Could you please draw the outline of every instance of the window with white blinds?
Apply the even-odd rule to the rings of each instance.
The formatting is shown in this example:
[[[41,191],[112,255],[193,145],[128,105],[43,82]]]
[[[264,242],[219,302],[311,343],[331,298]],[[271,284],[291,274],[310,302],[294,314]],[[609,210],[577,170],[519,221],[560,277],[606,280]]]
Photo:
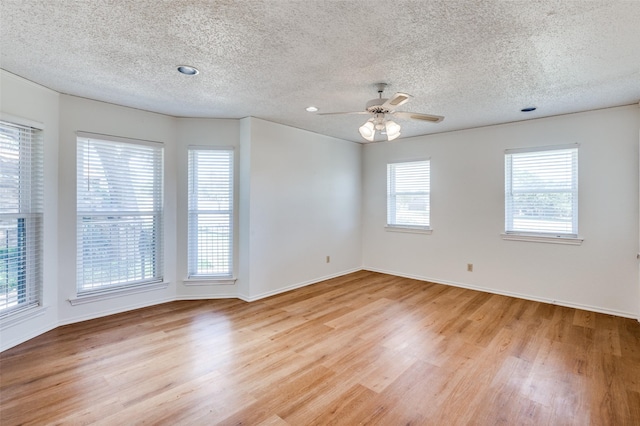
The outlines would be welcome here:
[[[387,165],[387,226],[420,229],[430,229],[430,160],[409,162],[391,163]]]
[[[78,296],[159,282],[163,281],[163,144],[78,133],[77,146],[77,286]]]
[[[188,153],[188,277],[201,277],[232,278],[233,272],[233,150],[196,147],[191,147]]]
[[[0,319],[30,308],[40,305],[42,282],[43,188],[43,142],[41,129],[0,121]]]
[[[550,148],[511,150],[505,151],[505,230],[507,234],[535,234],[559,237],[576,238],[578,233],[578,150],[577,145]]]

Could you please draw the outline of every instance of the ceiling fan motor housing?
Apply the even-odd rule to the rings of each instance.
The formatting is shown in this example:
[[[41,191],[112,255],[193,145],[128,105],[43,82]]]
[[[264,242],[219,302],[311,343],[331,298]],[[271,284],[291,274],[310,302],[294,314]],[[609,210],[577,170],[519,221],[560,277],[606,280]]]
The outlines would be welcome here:
[[[366,110],[371,113],[388,113],[391,112],[387,109],[382,107],[382,105],[389,99],[383,98],[376,98],[378,99],[373,99],[367,102],[366,106]]]

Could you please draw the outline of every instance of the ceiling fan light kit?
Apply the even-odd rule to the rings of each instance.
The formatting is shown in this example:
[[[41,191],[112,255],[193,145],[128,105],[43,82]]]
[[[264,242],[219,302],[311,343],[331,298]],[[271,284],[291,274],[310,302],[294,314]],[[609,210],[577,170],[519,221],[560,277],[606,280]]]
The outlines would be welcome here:
[[[401,127],[400,125],[391,120],[389,120],[385,122],[386,128],[387,139],[390,141],[395,139],[399,137],[401,133],[400,134]]]
[[[388,141],[398,138],[401,134],[401,126],[393,120],[387,118],[387,115],[402,118],[412,119],[436,123],[440,122],[445,118],[442,116],[394,110],[409,101],[412,96],[406,93],[400,92],[395,93],[390,99],[382,98],[382,94],[387,84],[385,83],[377,83],[378,92],[379,98],[368,101],[364,111],[339,113],[327,113],[319,115],[354,114],[373,114],[373,117],[366,121],[363,125],[359,127],[359,132],[362,137],[369,142],[374,142],[376,131],[385,136]]]
[[[373,141],[375,136],[375,128],[373,123],[373,119],[374,118],[370,119],[362,125],[359,129],[359,133],[360,133],[362,137],[368,141]]]

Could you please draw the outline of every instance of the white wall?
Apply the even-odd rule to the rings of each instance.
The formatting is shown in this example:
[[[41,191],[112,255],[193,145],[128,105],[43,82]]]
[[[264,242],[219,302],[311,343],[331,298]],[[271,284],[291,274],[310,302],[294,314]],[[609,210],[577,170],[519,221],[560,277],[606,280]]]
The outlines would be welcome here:
[[[187,219],[186,208],[178,208],[178,275],[177,298],[184,299],[219,297],[240,297],[246,300],[254,300],[289,289],[360,269],[361,265],[360,202],[361,177],[360,162],[360,145],[249,117],[239,120],[179,119],[177,128],[178,150],[178,206],[187,206],[186,188],[187,178],[187,145],[233,146],[235,150],[235,217],[236,283],[232,285],[210,283],[186,286],[181,283],[187,274],[186,252]],[[330,263],[326,263],[326,255],[332,256]]]
[[[363,268],[433,281],[545,301],[637,318],[640,314],[640,297],[637,259],[639,210],[638,205],[638,105],[528,121],[368,145],[364,148],[363,227]],[[574,246],[502,240],[500,235],[504,230],[504,149],[554,145],[579,142],[579,233],[584,239],[582,246]],[[386,215],[386,163],[394,161],[427,157],[431,159],[432,212],[431,223],[434,230],[431,235],[388,232],[384,230]],[[474,272],[466,272],[466,263],[474,263]]]
[[[45,130],[45,174],[44,309],[39,310],[40,315],[21,322],[3,322],[0,338],[0,350],[4,350],[58,326],[172,300],[218,297],[238,297],[251,300],[359,269],[361,264],[360,203],[361,175],[361,149],[360,145],[260,120],[181,119],[57,93],[0,70],[1,113],[43,123]],[[163,142],[165,151],[164,212],[165,280],[170,284],[165,288],[74,305],[69,302],[76,294],[76,131]],[[233,146],[236,150],[236,255],[236,285],[184,286],[187,272],[186,256],[187,214],[187,149],[189,145]],[[325,255],[331,255],[331,263],[325,263]]]
[[[59,261],[59,283],[58,300],[60,324],[65,324],[144,306],[165,302],[175,298],[176,290],[176,222],[177,208],[176,197],[177,155],[176,141],[176,118],[67,95],[61,95],[60,100],[60,133],[58,229],[60,237],[58,248],[60,256]],[[164,143],[164,273],[165,279],[169,284],[168,288],[135,294],[118,296],[110,299],[73,306],[67,300],[76,296],[76,131],[81,131]]]
[[[184,284],[188,274],[187,253],[188,218],[187,214],[188,196],[187,188],[188,180],[188,148],[191,145],[223,147],[229,147],[234,148],[234,211],[234,259],[238,260],[238,219],[239,167],[240,155],[239,151],[240,131],[240,120],[226,119],[179,118],[177,122],[176,138],[177,142],[177,150],[176,157],[178,174],[177,175],[177,236],[177,285],[176,290],[178,299],[190,299],[220,297],[236,297],[238,293],[238,285],[204,283],[188,286]],[[237,271],[237,261],[233,268]]]
[[[239,120],[179,119],[57,93],[0,70],[0,112],[43,124],[45,131],[45,190],[44,285],[41,315],[1,328],[0,351],[59,325],[170,300],[210,297],[237,297],[253,300],[365,267],[369,269],[574,306],[626,316],[640,317],[639,269],[637,260],[639,227],[639,175],[638,171],[640,115],[638,106],[616,108],[364,146],[253,118]],[[170,285],[164,289],[73,306],[66,300],[75,295],[76,279],[75,169],[76,130],[165,143],[165,276]],[[504,208],[503,152],[507,148],[551,145],[580,142],[579,173],[580,184],[579,231],[585,242],[580,247],[502,240]],[[186,151],[189,144],[234,146],[239,154],[236,158],[237,232],[237,283],[231,286],[184,287],[182,281],[186,276]],[[426,157],[432,160],[432,235],[385,232],[386,162]],[[474,263],[474,272],[466,272],[466,263]]]
[[[57,222],[58,218],[57,206],[58,190],[58,132],[59,110],[59,94],[9,73],[0,71],[0,110],[4,119],[34,122],[44,130],[44,207],[43,275],[44,287],[42,295],[43,309],[38,310],[38,315],[21,322],[3,322],[0,331],[0,350],[10,347],[51,329],[57,327],[58,305],[58,254],[57,250],[58,236]]]
[[[240,120],[240,158],[239,163],[238,216],[238,237],[239,255],[237,264],[238,266],[238,279],[236,283],[238,294],[247,300],[250,294],[250,283],[251,277],[250,273],[251,243],[251,164],[252,160],[251,156],[252,126],[253,120],[250,116]]]
[[[241,215],[246,233],[240,239],[245,241],[248,260],[243,266],[249,269],[242,271],[242,278],[250,277],[249,284],[243,287],[244,297],[253,300],[323,279],[359,270],[361,266],[361,205],[360,201],[361,179],[360,157],[361,145],[253,118],[243,119],[242,153],[247,162],[242,169],[240,182],[246,183],[241,202]],[[330,256],[330,263],[326,263],[326,256]]]

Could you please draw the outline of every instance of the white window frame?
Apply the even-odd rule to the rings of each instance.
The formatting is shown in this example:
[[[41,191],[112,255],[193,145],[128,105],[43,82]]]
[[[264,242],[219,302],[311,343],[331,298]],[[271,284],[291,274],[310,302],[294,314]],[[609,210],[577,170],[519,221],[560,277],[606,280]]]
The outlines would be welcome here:
[[[22,278],[22,291],[16,294],[17,299],[15,304],[11,304],[9,290],[10,270],[9,257],[6,258],[6,269],[0,278],[0,282],[6,282],[3,292],[4,300],[0,315],[1,327],[8,326],[42,313],[43,259],[44,192],[43,166],[44,156],[43,125],[3,114],[0,117],[0,127],[18,132],[19,178],[19,191],[17,210],[3,207],[10,205],[10,200],[4,200],[0,206],[0,221],[17,221],[21,223],[22,237],[16,236],[20,241]],[[2,183],[4,175],[0,172],[0,188],[8,188],[12,186],[11,178],[7,177],[6,183]],[[5,244],[9,245],[9,230],[7,228]],[[7,149],[6,155],[11,156],[11,149]],[[0,192],[1,197],[6,196]],[[0,148],[1,153],[5,148]]]
[[[77,159],[77,197],[81,197],[80,186],[89,184],[86,177],[82,175],[84,154],[79,151],[88,148],[91,141],[102,144],[107,150],[105,155],[114,155],[115,149],[147,150],[153,159],[151,163],[144,165],[151,176],[152,198],[151,206],[141,207],[137,209],[127,208],[102,209],[98,206],[83,207],[86,203],[77,202],[77,297],[69,300],[72,305],[80,304],[121,295],[164,288],[169,284],[164,281],[163,221],[164,147],[163,143],[76,131],[78,148]],[[152,229],[151,236],[152,242],[149,246],[151,250],[151,275],[134,276],[126,280],[113,280],[102,284],[84,279],[83,237],[83,230],[86,225],[99,221],[111,223],[113,228],[120,230],[127,235],[121,221],[120,217],[136,218],[151,217]],[[131,206],[136,197],[128,198],[125,191],[119,190],[118,195],[126,205]],[[126,237],[124,244],[131,244],[131,237]],[[113,262],[117,263],[128,260],[114,258]],[[89,245],[93,241],[88,233]],[[85,261],[92,262],[91,255]],[[108,177],[103,178],[108,183]]]
[[[578,245],[584,240],[578,235],[578,168],[579,144],[574,144],[527,148],[509,149],[505,150],[505,230],[501,237],[505,240],[510,240],[561,244]],[[570,176],[570,189],[550,189],[533,185],[519,189],[518,193],[556,193],[571,194],[571,228],[569,232],[556,230],[545,231],[532,226],[527,229],[527,225],[515,226],[514,221],[515,215],[513,198],[515,191],[513,187],[514,166],[513,162],[514,158],[524,158],[529,155],[553,155],[556,150],[558,155],[570,153],[571,157]],[[550,221],[548,227],[554,226]]]
[[[394,162],[387,163],[387,217],[385,229],[389,231],[401,232],[422,233],[430,234],[432,232],[431,223],[431,204],[430,200],[431,188],[431,160],[428,158]],[[409,195],[411,194],[426,197],[426,220],[421,223],[415,223],[415,221],[403,220],[398,217],[398,196]],[[415,169],[417,167],[426,167],[426,179],[422,182],[417,184],[419,189],[406,192],[401,192],[397,190],[398,182],[398,178],[411,178],[415,179],[420,175],[412,176],[406,174],[416,170],[403,170],[403,166],[407,166]],[[404,173],[400,177],[399,173]]]
[[[231,284],[235,283],[234,274],[234,160],[235,155],[233,147],[201,146],[192,145],[188,147],[188,230],[187,277],[184,281],[184,285]],[[204,239],[199,225],[201,217],[215,218],[223,222],[227,230],[219,240],[214,238],[209,241],[209,246],[215,253],[217,247],[225,256],[221,258],[217,256],[224,269],[214,272],[201,268],[199,260],[202,255],[199,242]],[[221,190],[218,195],[222,197],[222,204],[214,208],[203,208],[199,203],[200,198],[199,191],[204,188],[208,190]],[[210,172],[212,167],[218,167],[217,182],[204,182],[200,185],[202,178],[198,168],[207,165]],[[207,152],[227,161],[216,165],[213,157],[207,158]],[[221,241],[223,246],[218,246]]]

